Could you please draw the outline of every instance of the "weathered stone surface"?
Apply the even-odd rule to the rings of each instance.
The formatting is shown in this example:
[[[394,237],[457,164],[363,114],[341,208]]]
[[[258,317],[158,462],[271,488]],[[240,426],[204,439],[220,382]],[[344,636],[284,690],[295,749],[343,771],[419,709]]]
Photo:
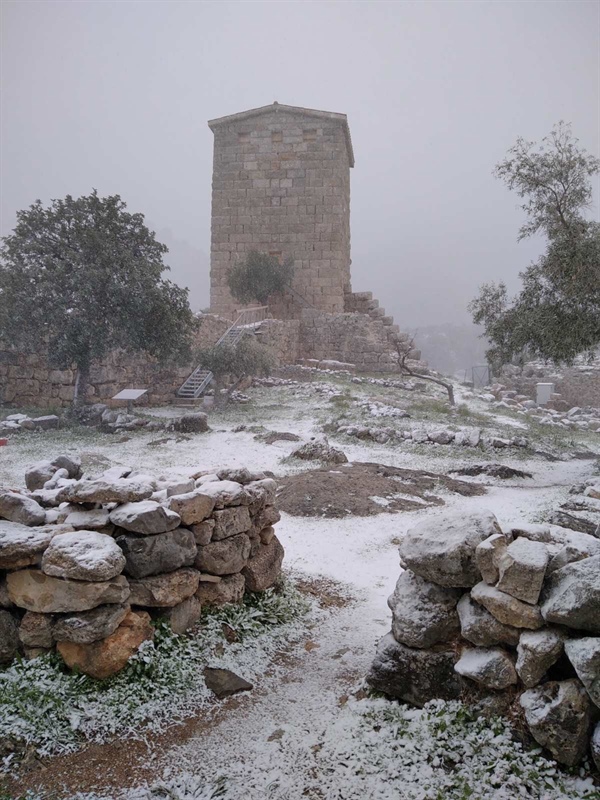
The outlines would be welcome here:
[[[455,433],[451,431],[444,429],[439,429],[432,431],[428,432],[428,437],[429,441],[439,444],[446,445],[452,442],[455,438]]]
[[[33,418],[32,421],[36,429],[49,430],[58,428],[60,423],[60,418],[56,415],[45,415],[39,417]]]
[[[240,573],[224,576],[216,583],[201,580],[195,595],[203,605],[209,605],[220,606],[225,604],[242,602],[245,590],[245,577]]]
[[[45,614],[27,611],[21,621],[19,628],[19,637],[22,643],[28,647],[41,648],[51,648],[53,644],[52,627],[52,616]]]
[[[182,602],[166,610],[163,615],[169,622],[174,633],[179,634],[183,634],[197,623],[201,615],[201,604],[196,596],[191,596]]]
[[[600,771],[600,722],[597,723],[593,732],[590,744],[591,753],[596,769]]]
[[[339,464],[348,462],[348,458],[341,450],[330,445],[326,442],[314,441],[310,441],[290,453],[290,457],[302,460],[309,460],[320,461],[326,464]]]
[[[104,532],[110,524],[109,513],[106,509],[101,508],[97,509],[79,509],[70,511],[65,520],[65,524],[69,525],[76,530],[86,530]]]
[[[231,671],[226,669],[206,667],[204,671],[204,675],[206,686],[210,690],[220,699],[224,698],[243,691],[249,691],[253,689],[253,685]]]
[[[479,647],[488,647],[500,644],[516,645],[519,640],[520,633],[519,629],[500,622],[482,606],[472,600],[469,594],[465,594],[458,603],[457,610],[460,621],[461,634],[464,639]]]
[[[504,624],[519,628],[525,628],[535,630],[543,626],[544,621],[539,607],[525,603],[493,587],[482,581],[472,588],[471,595],[474,600],[483,606],[498,620]]]
[[[253,521],[253,529],[259,532],[268,527],[273,526],[282,519],[279,510],[274,506],[270,505],[264,507],[256,516]]]
[[[129,604],[113,604],[99,606],[91,610],[62,616],[55,618],[52,630],[53,638],[57,641],[69,641],[82,644],[88,644],[110,636],[117,628],[130,610]]]
[[[276,500],[277,488],[277,482],[271,478],[265,478],[253,481],[244,487],[246,493],[250,500],[250,510],[251,514],[255,514],[267,506],[273,506]]]
[[[58,468],[49,460],[38,462],[26,471],[25,476],[25,483],[28,490],[33,491],[43,488],[45,483],[50,480]]]
[[[126,577],[120,575],[108,581],[98,582],[88,582],[77,580],[62,579],[46,575],[41,570],[25,569],[7,574],[7,582],[9,597],[15,605],[28,610],[43,613],[56,613],[88,610],[102,604],[121,603],[128,599],[129,587]]]
[[[274,528],[269,526],[264,528],[260,530],[259,534],[259,538],[262,544],[269,545],[275,535],[275,531]]]
[[[171,428],[176,431],[190,433],[201,432],[205,432],[209,430],[208,421],[208,415],[202,412],[195,412],[182,415],[182,416],[171,423]]]
[[[81,480],[60,490],[57,497],[60,502],[87,503],[114,503],[121,504],[131,502],[137,502],[149,498],[154,490],[151,485],[135,480],[129,480],[121,478],[115,478],[109,480],[100,478],[95,480]]]
[[[171,509],[167,508],[152,500],[146,500],[138,502],[129,503],[119,506],[110,513],[110,521],[115,525],[128,531],[144,535],[151,535],[160,534],[177,528],[181,520],[180,516]]]
[[[45,521],[45,511],[35,500],[15,492],[7,491],[0,491],[0,518],[28,526],[36,526],[43,525]]]
[[[167,507],[180,516],[182,525],[187,526],[194,525],[203,522],[206,518],[210,516],[215,506],[215,499],[210,493],[206,492],[204,485],[203,487],[185,494],[171,496],[167,502]]]
[[[202,483],[198,490],[210,497],[214,500],[214,508],[219,510],[229,506],[250,505],[251,497],[246,488],[236,482],[227,480],[225,481],[214,481]]]
[[[517,683],[517,674],[512,660],[507,651],[500,648],[465,648],[455,666],[456,673],[472,680],[488,689],[501,690]]]
[[[376,690],[414,705],[421,707],[434,698],[448,700],[459,699],[463,681],[454,671],[456,656],[453,650],[442,645],[437,645],[430,649],[412,649],[396,641],[391,632],[380,640],[377,646],[377,651],[366,681]]]
[[[130,581],[131,593],[129,599],[130,605],[152,607],[172,607],[182,602],[189,597],[195,594],[198,586],[200,576],[197,570],[189,568],[183,568],[167,574],[152,576]]]
[[[198,570],[218,575],[225,575],[239,572],[246,566],[250,553],[250,538],[245,534],[238,535],[216,542],[212,542],[207,545],[199,547],[195,565]]]
[[[58,469],[66,469],[70,479],[79,479],[82,475],[82,468],[79,456],[62,454],[55,458],[51,463]]]
[[[115,674],[125,667],[129,659],[137,650],[142,642],[153,638],[154,630],[150,622],[150,616],[145,612],[133,612],[129,611],[116,630],[107,638],[88,644],[84,644],[67,641],[58,642],[57,649],[65,662],[71,669],[75,668],[97,679],[104,679]]]
[[[42,556],[42,570],[46,575],[88,581],[106,581],[121,573],[125,565],[125,558],[118,545],[110,536],[96,532],[83,530],[57,536],[53,538]]]
[[[206,545],[211,541],[212,535],[215,525],[214,519],[207,519],[200,523],[192,525],[190,527],[195,539],[197,545]]]
[[[217,472],[217,476],[219,480],[232,481],[245,485],[254,481],[260,480],[266,477],[263,473],[254,473],[244,467],[237,468],[228,468],[222,469]]]
[[[499,577],[499,571],[497,561],[499,556],[506,551],[508,543],[505,534],[495,533],[486,539],[477,546],[475,552],[475,557],[477,566],[485,582],[491,585],[495,585]]]
[[[8,663],[17,655],[20,643],[17,624],[15,619],[8,611],[0,610],[0,663]]]
[[[592,701],[596,706],[600,707],[600,637],[586,637],[576,640],[569,640],[565,642],[565,651],[577,674],[587,691]]]
[[[521,695],[520,700],[530,732],[538,743],[549,750],[556,760],[569,766],[577,764],[583,757],[587,749],[588,735],[591,725],[590,701],[585,691],[578,681],[574,679],[560,682],[550,682],[526,691]]]
[[[455,587],[471,587],[480,580],[481,576],[475,560],[475,550],[478,545],[494,533],[502,533],[495,517],[491,512],[477,512],[479,513],[450,512],[441,516],[425,520],[407,532],[400,544],[399,550],[401,558],[408,568],[425,579],[442,586]]]
[[[268,545],[261,544],[256,554],[247,563],[241,571],[245,578],[246,591],[261,592],[274,585],[281,574],[281,567],[284,556],[284,549],[275,535]]]
[[[191,478],[182,478],[178,480],[177,479],[167,480],[164,486],[168,497],[176,495],[189,493],[194,491],[195,487],[195,481]]]
[[[517,649],[517,655],[516,670],[523,684],[528,688],[535,686],[539,683],[549,668],[557,661],[563,650],[564,636],[558,631],[551,629],[544,629],[536,631],[525,631],[521,635]]]
[[[600,633],[600,556],[594,556],[563,567],[552,574],[546,582],[542,596],[542,613],[545,620],[570,627],[595,633]]]
[[[533,604],[537,603],[542,587],[549,558],[548,548],[544,543],[531,541],[523,537],[519,537],[508,546],[505,552],[498,557],[497,563],[499,571],[498,589],[525,602]]]
[[[252,526],[249,510],[247,506],[238,506],[215,511],[213,515],[215,523],[212,535],[212,541],[218,541],[242,533],[249,531]]]
[[[568,564],[576,562],[593,555],[576,546],[568,545],[564,545],[551,559],[546,570],[546,576],[550,575]]]
[[[34,528],[19,524],[0,520],[0,568],[12,570],[41,563],[42,556],[54,535],[51,529],[46,527]]]
[[[192,566],[197,555],[197,548],[193,532],[185,528],[178,528],[171,531],[150,536],[137,536],[133,534],[127,534],[119,536],[115,540],[125,556],[126,561],[125,572],[134,578],[140,578],[151,575],[171,572],[185,566]]]
[[[445,642],[452,638],[459,630],[459,621],[456,608],[461,593],[459,589],[444,588],[429,582],[407,569],[399,576],[394,592],[388,599],[388,605],[392,612],[392,632],[396,640],[410,647],[427,648],[439,642]]]
[[[462,430],[456,433],[455,440],[455,444],[462,446],[476,447],[479,445],[481,437],[481,433],[480,429],[465,429],[467,430]]]
[[[13,604],[8,594],[8,590],[5,576],[0,575],[0,608],[12,608]]]

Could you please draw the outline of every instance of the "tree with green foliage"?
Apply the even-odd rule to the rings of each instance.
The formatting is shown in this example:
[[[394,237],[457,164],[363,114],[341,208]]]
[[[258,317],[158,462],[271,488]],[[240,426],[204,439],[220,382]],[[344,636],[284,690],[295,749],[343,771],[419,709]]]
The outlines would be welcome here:
[[[592,204],[591,177],[600,171],[600,161],[579,147],[577,139],[572,136],[570,125],[560,122],[539,146],[519,138],[506,159],[496,166],[495,175],[522,198],[526,219],[519,233],[519,240],[542,232],[547,238],[546,252],[520,275],[523,285],[519,295],[510,299],[504,282],[484,284],[478,296],[468,306],[475,322],[484,326],[485,335],[491,344],[487,357],[495,368],[516,358],[537,357],[552,361],[570,363],[579,354],[593,351],[600,343],[600,223],[588,219],[585,214]]]
[[[229,271],[227,280],[231,294],[235,299],[244,304],[257,302],[265,306],[272,295],[281,294],[291,283],[293,275],[293,259],[289,258],[282,262],[276,256],[252,250],[248,253],[246,259],[233,266]]]
[[[95,190],[88,196],[52,201],[47,209],[39,201],[17,214],[17,224],[12,234],[4,238],[0,254],[0,339],[21,348],[47,349],[50,365],[64,369],[75,365],[77,372],[73,403],[76,407],[84,401],[91,366],[115,349],[146,353],[164,362],[168,359],[185,360],[189,354],[189,339],[195,323],[188,301],[188,290],[160,277],[168,268],[162,261],[167,249],[145,225],[143,214],[128,214],[125,204],[118,195],[100,198]]]
[[[220,344],[198,351],[196,358],[198,363],[213,373],[215,382],[215,404],[220,404],[224,398],[227,402],[232,393],[247,376],[266,375],[270,373],[274,362],[272,351],[264,345],[259,343],[253,335],[245,335],[236,345]],[[232,379],[227,392],[223,393],[224,384],[228,377]]]

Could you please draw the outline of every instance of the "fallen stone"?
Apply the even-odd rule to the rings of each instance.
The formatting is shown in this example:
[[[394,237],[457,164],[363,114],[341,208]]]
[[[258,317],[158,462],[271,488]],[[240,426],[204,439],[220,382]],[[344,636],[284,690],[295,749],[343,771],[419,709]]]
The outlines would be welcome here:
[[[17,623],[14,617],[8,611],[0,610],[0,663],[8,663],[14,659],[18,653],[20,645]]]
[[[144,500],[144,501],[128,503],[119,506],[110,513],[110,521],[115,525],[128,531],[144,535],[151,535],[160,534],[177,528],[181,521],[180,516],[170,508],[166,508],[153,500]]]
[[[491,585],[495,585],[499,578],[498,559],[506,550],[508,543],[506,536],[501,533],[495,533],[476,546],[475,557],[477,566],[485,582]]]
[[[197,570],[189,568],[183,568],[170,573],[152,576],[130,581],[131,593],[129,599],[130,605],[152,607],[172,607],[182,602],[197,592],[200,574]]]
[[[542,587],[549,558],[548,548],[543,543],[531,541],[523,537],[519,537],[508,546],[505,552],[498,556],[497,562],[499,571],[498,589],[522,601],[533,604],[537,603]]]
[[[212,542],[207,545],[198,547],[198,552],[195,562],[195,566],[198,570],[218,575],[225,575],[240,572],[246,566],[250,553],[250,538],[245,534],[238,535],[216,542]]]
[[[185,528],[178,528],[171,531],[150,536],[129,534],[118,536],[115,541],[122,551],[126,559],[125,572],[132,577],[137,579],[152,575],[172,572],[182,567],[192,566],[197,554],[197,548],[193,532]]]
[[[89,582],[51,577],[39,570],[24,569],[7,574],[7,586],[10,599],[15,605],[28,610],[43,613],[61,613],[88,610],[102,604],[121,603],[127,600],[130,590],[126,578],[120,575],[108,581],[98,582]]]
[[[69,525],[76,530],[85,530],[101,532],[105,532],[110,524],[109,513],[106,509],[100,508],[98,509],[81,509],[73,510],[65,517],[65,524]]]
[[[549,629],[534,631],[526,631],[522,633],[517,648],[517,655],[516,670],[525,687],[530,688],[539,684],[546,672],[559,658],[563,650],[564,636],[558,631]]]
[[[36,429],[46,430],[55,429],[59,428],[60,421],[59,417],[55,415],[46,415],[31,419]]]
[[[88,644],[105,638],[111,635],[118,627],[130,610],[130,606],[126,604],[113,604],[99,606],[91,610],[62,616],[56,618],[52,627],[52,636],[57,641],[68,641],[83,644]]]
[[[130,502],[137,502],[149,498],[154,490],[151,485],[133,480],[115,478],[109,480],[100,478],[95,480],[82,480],[61,489],[57,496],[58,502],[87,503],[113,503],[122,504]]]
[[[154,630],[151,624],[149,615],[145,612],[135,612],[129,611],[117,629],[107,638],[88,644],[83,644],[67,641],[57,642],[57,649],[65,662],[71,669],[76,669],[99,680],[107,678],[123,669],[131,657],[138,649],[142,642],[153,639]]]
[[[549,682],[535,688],[526,690],[520,697],[520,703],[524,711],[527,724],[534,739],[543,747],[547,748],[558,762],[570,766],[576,765],[584,756],[587,750],[589,732],[591,725],[590,701],[584,689],[576,679],[559,682]]]
[[[16,492],[6,491],[0,491],[0,518],[28,526],[36,526],[43,525],[45,521],[45,510],[34,500]]]
[[[461,512],[450,512],[442,516],[424,520],[415,527],[408,531],[400,543],[399,551],[401,559],[411,570],[425,579],[442,586],[453,587],[471,587],[480,580],[481,576],[475,560],[475,550],[478,545],[494,533],[502,533],[493,513],[484,511],[468,514]]]
[[[201,614],[201,604],[196,596],[191,596],[182,602],[166,610],[162,615],[169,623],[173,632],[181,635],[194,626],[200,618]]]
[[[397,641],[414,648],[428,648],[435,644],[448,641],[458,633],[460,627],[456,606],[461,594],[460,590],[441,587],[429,582],[408,570],[401,573],[393,593],[388,599],[388,605],[392,612],[392,633]]]
[[[527,604],[481,581],[471,590],[472,599],[486,608],[500,622],[517,628],[538,629],[545,623],[539,607]]]
[[[52,619],[51,615],[27,611],[21,621],[19,628],[19,637],[24,646],[37,648],[51,648],[53,644],[52,625]]]
[[[589,558],[569,564],[554,572],[546,582],[542,596],[542,613],[545,620],[572,628],[600,634],[600,556],[594,556]]]
[[[220,606],[225,604],[238,603],[242,601],[245,590],[245,577],[240,573],[224,576],[216,583],[201,580],[195,595],[202,605]]]
[[[82,530],[53,537],[42,557],[42,570],[46,575],[85,581],[104,581],[109,580],[122,572],[125,565],[125,558],[116,542],[108,535],[96,532]]]
[[[167,501],[167,508],[176,513],[181,518],[181,524],[185,526],[194,525],[203,522],[206,518],[210,516],[215,506],[215,499],[213,495],[207,491],[206,486],[201,486],[203,487],[185,494],[171,496]]]
[[[488,689],[501,690],[517,683],[517,674],[512,660],[507,652],[500,648],[465,648],[462,653],[454,668],[457,673],[472,680]]]
[[[231,671],[226,669],[214,668],[207,667],[204,671],[204,677],[207,688],[215,694],[217,698],[222,699],[243,691],[249,691],[253,689],[253,685]]]
[[[463,684],[461,678],[453,671],[456,658],[453,648],[442,645],[436,645],[430,649],[412,649],[396,641],[391,632],[380,640],[377,646],[377,652],[366,680],[373,689],[421,708],[432,699],[454,700],[460,697]]]
[[[41,563],[43,553],[51,542],[54,534],[49,527],[32,528],[16,523],[0,521],[0,569],[14,570]]]
[[[257,553],[253,555],[241,571],[245,578],[246,591],[261,592],[274,585],[281,575],[281,567],[284,556],[284,549],[277,537],[273,536],[269,544],[260,544]]]
[[[518,643],[520,634],[519,629],[500,622],[482,606],[472,600],[470,594],[465,594],[458,603],[457,610],[460,622],[462,638],[479,647],[489,647],[500,644],[508,644],[514,646]]]
[[[213,516],[215,523],[212,535],[212,540],[217,541],[249,531],[252,527],[252,523],[247,505],[228,508],[214,512]]]
[[[585,637],[577,640],[569,640],[565,642],[565,651],[579,678],[586,689],[592,701],[596,706],[600,708],[600,637]]]

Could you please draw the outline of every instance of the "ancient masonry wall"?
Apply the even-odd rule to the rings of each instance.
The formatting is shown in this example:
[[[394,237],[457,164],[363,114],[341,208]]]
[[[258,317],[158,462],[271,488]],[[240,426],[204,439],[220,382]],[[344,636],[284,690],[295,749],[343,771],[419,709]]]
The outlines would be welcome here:
[[[523,394],[532,398],[536,397],[536,383],[541,382],[551,382],[555,384],[555,391],[560,394],[561,400],[571,407],[578,406],[585,406],[600,407],[600,364],[597,358],[596,363],[588,366],[582,365],[562,368],[557,370],[547,366],[531,364],[524,367],[522,371],[515,367],[509,366],[504,368],[499,378],[501,382]]]
[[[318,310],[336,313],[344,311],[344,293],[350,290],[350,169],[353,159],[346,116],[275,105],[222,118],[208,123],[214,133],[214,162],[212,192],[211,267],[211,311],[233,319],[239,304],[231,298],[227,285],[227,271],[252,249],[295,260],[293,289]],[[283,319],[298,318],[302,306],[293,294],[272,304],[273,316]]]

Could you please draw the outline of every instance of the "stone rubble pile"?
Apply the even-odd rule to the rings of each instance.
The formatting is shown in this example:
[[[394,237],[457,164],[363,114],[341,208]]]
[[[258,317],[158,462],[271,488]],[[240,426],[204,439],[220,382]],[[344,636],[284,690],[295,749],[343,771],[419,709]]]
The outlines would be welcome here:
[[[26,472],[26,491],[0,490],[0,663],[7,663],[20,654],[30,659],[55,647],[68,666],[100,679],[120,671],[142,642],[153,637],[152,619],[166,617],[175,633],[183,633],[198,621],[202,606],[240,602],[246,591],[262,592],[279,581],[284,551],[273,529],[281,517],[275,505],[276,481],[244,468],[225,469],[209,474],[200,470],[154,477],[116,466],[93,479],[83,478],[79,459],[61,455],[53,461],[40,462]]]
[[[25,414],[16,413],[7,416],[4,420],[0,421],[0,435],[19,433],[25,431],[34,431],[56,429],[60,426],[60,418],[55,415],[48,415],[37,417],[30,417]]]
[[[369,440],[382,444],[393,442],[399,443],[410,442],[417,444],[426,444],[451,445],[500,449],[512,447],[526,448],[530,445],[527,438],[523,436],[517,436],[509,438],[494,436],[482,436],[481,431],[475,428],[465,428],[455,432],[442,427],[428,429],[424,427],[417,427],[412,429],[398,430],[392,427],[372,427],[361,425],[341,423],[336,426],[336,432],[347,436],[365,440]],[[399,416],[408,416],[405,412]]]
[[[509,390],[502,384],[494,384],[485,392],[476,396],[498,408],[509,408],[525,415],[540,424],[560,427],[569,429],[600,432],[600,409],[591,406],[582,408],[577,406],[569,408],[567,404],[557,399],[553,400],[546,406],[539,406],[536,401],[525,395],[519,394],[514,390]]]
[[[590,751],[600,769],[600,542],[600,538],[554,525],[523,525],[503,532],[491,511],[474,513],[454,512],[424,521],[408,532],[399,546],[402,571],[388,604],[392,612],[392,630],[380,640],[367,680],[372,687],[390,696],[420,707],[434,698],[463,701],[477,706],[481,713],[519,719],[537,743],[548,750],[559,763],[577,765]],[[593,479],[589,485],[600,492],[600,479]]]

